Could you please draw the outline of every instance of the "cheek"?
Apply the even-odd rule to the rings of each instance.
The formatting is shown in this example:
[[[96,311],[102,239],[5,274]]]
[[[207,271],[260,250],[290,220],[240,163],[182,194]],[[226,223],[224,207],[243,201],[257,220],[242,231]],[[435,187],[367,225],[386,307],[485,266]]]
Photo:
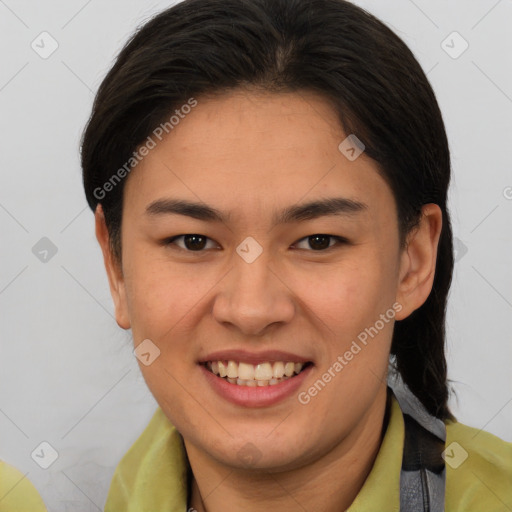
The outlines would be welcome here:
[[[188,308],[190,290],[195,290],[194,286],[187,277],[177,271],[176,267],[167,262],[153,258],[152,259],[143,253],[133,255],[126,264],[125,279],[127,301],[135,342],[139,336],[158,339],[184,314],[184,310]]]
[[[341,328],[345,331],[360,328],[370,321],[374,321],[393,304],[395,291],[390,269],[378,254],[361,251],[361,253],[330,267],[329,271],[314,272],[301,276],[300,289],[307,303],[327,325]]]
[[[127,299],[134,340],[149,338],[158,343],[166,344],[173,340],[173,352],[185,350],[185,346],[180,346],[181,339],[186,346],[189,332],[200,324],[201,319],[207,315],[211,306],[211,300],[219,286],[219,280],[226,271],[207,264],[195,263],[187,264],[172,262],[163,256],[142,255],[132,259],[125,276]]]

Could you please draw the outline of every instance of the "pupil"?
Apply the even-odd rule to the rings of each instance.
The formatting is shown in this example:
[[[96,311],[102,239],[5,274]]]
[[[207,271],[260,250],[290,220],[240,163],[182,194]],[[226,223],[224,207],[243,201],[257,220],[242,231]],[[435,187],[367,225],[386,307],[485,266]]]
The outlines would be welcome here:
[[[185,243],[186,247],[190,250],[199,250],[205,247],[206,238],[200,235],[193,234],[185,236]],[[311,247],[315,250],[320,250],[325,249],[329,247],[329,236],[319,234],[321,235],[314,235],[309,237],[309,242]]]
[[[191,250],[196,250],[204,248],[206,239],[203,237],[199,235],[191,234],[193,235],[186,235],[184,239],[186,247]]]
[[[313,249],[318,250],[324,249],[329,247],[329,236],[325,235],[314,235],[309,237],[309,241],[310,245]],[[317,243],[319,239],[327,243],[325,243],[319,242],[321,243]]]

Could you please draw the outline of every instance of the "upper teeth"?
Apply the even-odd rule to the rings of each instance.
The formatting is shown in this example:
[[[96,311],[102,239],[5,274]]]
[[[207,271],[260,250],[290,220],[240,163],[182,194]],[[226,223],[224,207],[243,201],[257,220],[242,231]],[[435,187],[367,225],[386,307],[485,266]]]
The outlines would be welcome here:
[[[264,381],[281,378],[285,376],[290,377],[295,373],[299,374],[304,365],[303,363],[285,362],[266,362],[255,365],[242,362],[231,361],[212,361],[207,363],[208,368],[214,373],[222,377],[226,377],[234,379],[238,378],[244,380],[259,380]]]

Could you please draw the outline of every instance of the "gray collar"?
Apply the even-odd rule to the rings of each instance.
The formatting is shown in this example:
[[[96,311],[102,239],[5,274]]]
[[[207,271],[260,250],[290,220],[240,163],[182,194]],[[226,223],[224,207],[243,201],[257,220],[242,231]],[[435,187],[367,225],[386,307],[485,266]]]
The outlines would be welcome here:
[[[423,405],[402,381],[388,379],[388,385],[390,390],[395,396],[403,414],[405,431],[402,464],[400,478],[400,512],[444,512],[446,470],[443,456],[446,438],[446,428],[443,421],[429,414]]]

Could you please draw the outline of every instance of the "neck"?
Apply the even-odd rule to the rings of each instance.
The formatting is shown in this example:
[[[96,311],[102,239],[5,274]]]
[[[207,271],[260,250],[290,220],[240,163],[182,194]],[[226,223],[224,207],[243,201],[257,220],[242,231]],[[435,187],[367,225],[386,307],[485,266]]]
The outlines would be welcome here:
[[[349,507],[361,489],[372,467],[379,450],[386,427],[386,387],[384,387],[365,417],[353,431],[324,456],[308,465],[280,473],[264,471],[256,472],[241,471],[215,462],[185,441],[186,448],[193,474],[191,485],[190,508],[198,512],[223,512],[227,509],[254,512],[264,510],[267,505],[270,510],[278,508],[282,512],[294,512],[299,509],[308,510],[320,510],[324,512],[338,512]]]

